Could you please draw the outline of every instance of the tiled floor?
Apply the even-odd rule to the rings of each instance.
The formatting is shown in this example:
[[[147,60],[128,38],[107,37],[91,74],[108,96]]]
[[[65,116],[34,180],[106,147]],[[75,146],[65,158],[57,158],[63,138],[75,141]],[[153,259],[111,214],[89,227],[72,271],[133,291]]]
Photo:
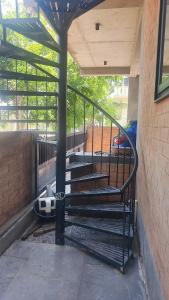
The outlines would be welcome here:
[[[118,271],[108,266],[72,247],[66,246],[58,246],[47,244],[17,241],[8,249],[4,255],[0,257],[0,300],[112,300],[146,300],[144,294],[144,290],[141,279],[137,259],[132,263],[126,275],[123,275]]]

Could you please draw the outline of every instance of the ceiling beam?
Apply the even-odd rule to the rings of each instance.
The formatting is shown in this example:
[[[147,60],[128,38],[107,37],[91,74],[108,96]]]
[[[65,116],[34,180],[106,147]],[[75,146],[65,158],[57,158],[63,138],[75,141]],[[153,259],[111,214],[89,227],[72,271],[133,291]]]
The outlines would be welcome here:
[[[140,7],[143,5],[143,0],[106,0],[106,1],[94,8],[95,9],[110,9],[123,8]]]
[[[127,67],[84,67],[80,68],[80,72],[82,76],[89,76],[91,75],[102,76],[121,75],[129,75],[130,73],[130,68],[129,66]]]

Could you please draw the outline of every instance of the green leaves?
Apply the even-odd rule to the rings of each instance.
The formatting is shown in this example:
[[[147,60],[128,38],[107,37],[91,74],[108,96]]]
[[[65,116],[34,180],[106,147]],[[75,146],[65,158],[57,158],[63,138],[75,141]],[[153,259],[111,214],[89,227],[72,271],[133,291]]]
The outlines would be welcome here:
[[[113,87],[121,83],[123,77],[117,76],[106,76],[108,77],[100,76],[89,76],[81,77],[79,66],[74,62],[72,57],[68,54],[68,84],[80,91],[83,94],[98,104],[112,116],[116,118],[118,115],[117,106],[113,104],[112,91]],[[75,130],[79,130],[84,127],[84,123],[90,125],[93,121],[93,111],[92,107],[88,102],[84,103],[84,100],[74,92],[68,90],[67,97],[67,128],[68,132],[71,132],[75,125]],[[7,29],[7,41],[15,45],[52,61],[58,61],[58,54],[42,45],[37,43],[10,29]],[[58,92],[58,84],[56,83],[37,82],[33,81],[16,80],[12,79],[13,80],[1,80],[0,85],[0,89],[37,91]],[[3,57],[0,57],[0,69],[5,70],[35,75],[44,76],[46,75],[28,63],[27,64],[23,61],[12,59],[7,59]],[[9,103],[23,105],[56,105],[57,100],[56,97],[52,97],[46,96],[42,97],[34,96],[21,97],[14,99],[13,98],[9,99],[1,98],[0,103]],[[38,111],[25,111],[25,117],[26,115],[32,120],[42,120],[43,118],[45,124],[45,117],[49,120],[56,120],[56,111],[52,110],[47,112],[40,110]],[[58,71],[56,68],[49,66],[38,66],[55,76],[58,77]],[[97,126],[102,121],[102,117],[99,111],[95,110],[95,120]],[[43,23],[47,29],[49,29],[53,37],[57,39],[57,38],[44,18]],[[11,13],[6,4],[5,14],[6,12],[6,17],[15,17],[13,12]],[[2,26],[0,26],[0,34],[2,39]],[[55,129],[53,124],[50,125],[50,130]],[[86,117],[84,121],[84,110],[85,108]],[[8,4],[8,0],[3,1]],[[44,124],[39,125],[43,128]],[[15,117],[18,118],[18,113]]]

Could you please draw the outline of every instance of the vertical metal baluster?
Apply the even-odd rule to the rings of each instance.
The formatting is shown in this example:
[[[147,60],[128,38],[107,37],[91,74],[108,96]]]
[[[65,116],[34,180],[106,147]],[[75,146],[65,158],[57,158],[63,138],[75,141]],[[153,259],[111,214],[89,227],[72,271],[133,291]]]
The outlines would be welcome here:
[[[7,78],[7,91],[9,88],[9,82]],[[7,106],[9,106],[9,98],[7,98]],[[7,112],[8,117],[7,118],[9,122],[9,109]],[[6,111],[5,113],[5,119],[6,117]],[[6,101],[6,96],[5,99]]]
[[[18,0],[15,0],[16,10],[16,18],[19,18],[19,7]]]
[[[57,141],[58,135],[58,113],[57,115],[58,107],[58,97],[55,97],[56,101],[56,104],[55,102],[57,109],[56,107],[55,114],[56,121],[55,124],[55,141]],[[57,91],[58,93],[58,85],[56,82],[57,88],[56,92]]]
[[[103,114],[102,114],[101,127],[102,125],[101,134],[101,174],[102,172],[102,165],[103,151]]]
[[[26,122],[27,120],[26,124],[27,129],[28,131],[28,108],[29,98],[27,95],[26,100],[27,98],[27,104],[26,117]],[[26,75],[28,70],[28,65],[26,61]],[[28,92],[28,81],[26,81],[26,89]]]
[[[128,178],[130,176],[131,170],[131,162],[132,150],[130,145],[129,158],[129,171]],[[130,199],[130,186],[129,184],[127,189],[128,193],[127,191],[128,196],[128,203]]]
[[[129,194],[130,202],[129,207],[130,213],[128,219],[129,217],[129,223],[128,227],[129,226],[128,233],[129,239],[131,235],[131,225],[132,223],[133,234],[134,236],[134,209],[133,205],[134,197],[133,191],[134,187],[133,182],[132,180],[131,183],[129,185]],[[128,247],[128,256],[129,258],[130,250],[129,245]],[[128,190],[127,193],[128,195]]]
[[[42,143],[42,163],[46,162],[45,161],[45,145],[46,144]]]
[[[92,120],[92,162],[94,161],[93,157],[94,159],[94,118],[95,112],[94,105],[93,105]]]
[[[42,165],[44,162],[44,143],[41,144],[41,148],[42,160]]]
[[[45,163],[45,158],[46,154],[45,149],[46,151],[45,147],[45,143],[42,144],[43,154],[43,163]]]
[[[47,142],[47,138],[48,126],[48,118],[47,103],[47,94],[45,97],[46,102],[45,100],[46,112],[46,129],[45,138]],[[46,88],[45,89],[47,93],[48,87],[48,83],[46,78]],[[46,77],[47,79],[47,74]],[[47,156],[47,153],[46,154]]]
[[[43,163],[45,163],[46,151],[45,145],[46,146],[44,142],[42,146],[43,148],[42,147],[43,151]]]
[[[16,120],[18,120],[19,111],[17,109],[16,114]],[[18,108],[18,97],[16,94],[16,105]],[[16,74],[18,70],[18,64],[16,59]],[[16,92],[18,87],[18,85],[17,87],[18,82],[16,78]],[[17,130],[19,130],[19,125],[17,121]]]
[[[45,144],[44,142],[42,146],[43,152],[43,165],[45,162],[45,155],[46,157],[45,150]]]
[[[109,157],[109,171],[108,176],[109,174],[108,181],[108,185],[110,185],[111,174],[110,176],[111,172],[111,161],[112,147],[112,123],[111,121],[110,134],[110,142]]]
[[[128,223],[128,257],[129,259],[130,249],[130,244],[131,230],[131,214],[129,213],[127,217]],[[128,196],[128,191],[127,190],[125,191],[127,194]],[[127,198],[127,202],[128,204],[128,200]],[[126,203],[125,201],[125,205],[126,207]],[[130,210],[132,209],[130,208],[129,208]]]
[[[36,120],[40,119],[38,117],[38,110],[36,110]],[[36,94],[36,108],[38,105],[38,98]],[[36,93],[38,89],[38,83],[36,79]],[[36,122],[36,130],[38,130],[38,122]],[[36,70],[36,77],[37,75],[37,68]]]
[[[45,140],[45,164],[47,161],[47,144]]]
[[[44,162],[44,143],[41,143],[41,159],[43,165]]]
[[[76,140],[75,142],[76,138],[76,98],[75,96],[73,110],[74,116],[73,123],[74,121],[73,125],[74,123],[74,129],[73,133],[74,137],[73,142],[74,148],[73,146],[74,150],[75,153],[75,144]]]
[[[36,141],[36,181],[35,185],[36,189],[36,197],[38,197],[39,191],[39,173],[40,157],[40,150],[39,152],[40,148],[40,145],[38,141]]]
[[[51,147],[49,143],[48,146],[48,151],[47,160],[50,160],[51,156]]]
[[[43,139],[42,148],[42,165],[45,161],[45,144]]]
[[[123,262],[123,266],[122,270],[124,274],[125,259],[125,241],[126,237],[125,239],[126,224],[126,216],[125,211],[126,213],[125,199],[125,195],[124,192],[121,196],[121,198],[123,205],[123,257],[122,255]]]
[[[38,141],[39,147],[38,146],[39,150],[38,153],[39,151],[39,166],[41,163],[41,143],[42,142]]]
[[[134,223],[135,219],[134,221],[135,213],[135,190],[136,182],[135,184],[136,179],[135,175],[133,179],[132,180],[131,185],[131,189],[132,197],[131,195],[132,201],[132,217],[133,229],[134,231]]]
[[[42,164],[43,160],[43,148],[42,147],[43,145],[41,141],[40,146],[40,164]]]
[[[120,153],[119,148],[119,141],[118,143],[118,147],[117,158],[117,162],[116,167],[117,165],[116,172],[116,187],[118,187],[119,172],[119,157]],[[120,137],[120,128],[118,131],[118,141]]]
[[[84,128],[83,143],[84,143],[83,147],[83,151],[84,161],[85,159],[85,154],[86,140],[86,102],[84,98],[83,103],[84,117]]]
[[[123,183],[124,185],[125,177],[125,169],[126,171],[125,165],[126,161],[125,157],[126,159],[126,155],[125,148],[123,150]]]

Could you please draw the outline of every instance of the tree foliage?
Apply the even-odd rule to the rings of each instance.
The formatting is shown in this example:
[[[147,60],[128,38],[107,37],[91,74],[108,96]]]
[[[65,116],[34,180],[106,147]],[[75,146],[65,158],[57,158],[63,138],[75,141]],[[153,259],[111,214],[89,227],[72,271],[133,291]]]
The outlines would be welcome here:
[[[85,77],[80,75],[80,70],[78,65],[74,62],[72,57],[68,54],[68,84],[75,88],[98,104],[110,114],[114,117],[118,115],[111,96],[112,86],[121,82],[121,77],[118,76],[110,77],[99,76],[101,77],[91,76]],[[77,130],[83,126],[85,122],[92,123],[93,111],[92,106],[87,103],[74,92],[68,90],[67,97],[67,127],[70,132],[75,124],[76,130]],[[40,56],[47,58],[52,61],[58,61],[58,54],[54,51],[49,49],[44,46],[33,41],[16,32],[14,32],[10,29],[7,29],[7,41],[16,46],[27,50]],[[21,80],[1,80],[0,85],[0,89],[39,91],[51,91],[56,92],[58,89],[58,83],[53,83],[37,82],[33,81],[29,82]],[[0,97],[1,104],[7,103],[9,105],[51,105],[56,104],[56,97],[51,97],[45,96],[41,97],[37,96],[21,97]],[[7,59],[3,57],[0,57],[0,69],[5,70],[44,76],[44,73],[38,70],[30,64],[26,63],[23,61],[12,59]],[[52,111],[28,111],[26,110],[21,112],[8,112],[8,115],[5,111],[1,113],[1,118],[6,118],[26,119],[37,120],[56,120],[56,112],[51,110]],[[15,11],[10,9],[10,0],[3,0],[6,4],[5,14],[7,18],[15,17]],[[50,66],[38,65],[51,74],[57,77],[59,72],[54,68]],[[54,36],[55,34],[43,16],[42,15],[41,20],[50,33]],[[102,117],[99,111],[95,110],[94,113],[98,123],[102,121]],[[25,18],[26,11],[22,9],[20,13]],[[85,103],[86,119],[84,121],[84,105]],[[55,125],[50,124],[50,129],[53,130]],[[2,26],[0,32],[2,39],[3,35]]]

